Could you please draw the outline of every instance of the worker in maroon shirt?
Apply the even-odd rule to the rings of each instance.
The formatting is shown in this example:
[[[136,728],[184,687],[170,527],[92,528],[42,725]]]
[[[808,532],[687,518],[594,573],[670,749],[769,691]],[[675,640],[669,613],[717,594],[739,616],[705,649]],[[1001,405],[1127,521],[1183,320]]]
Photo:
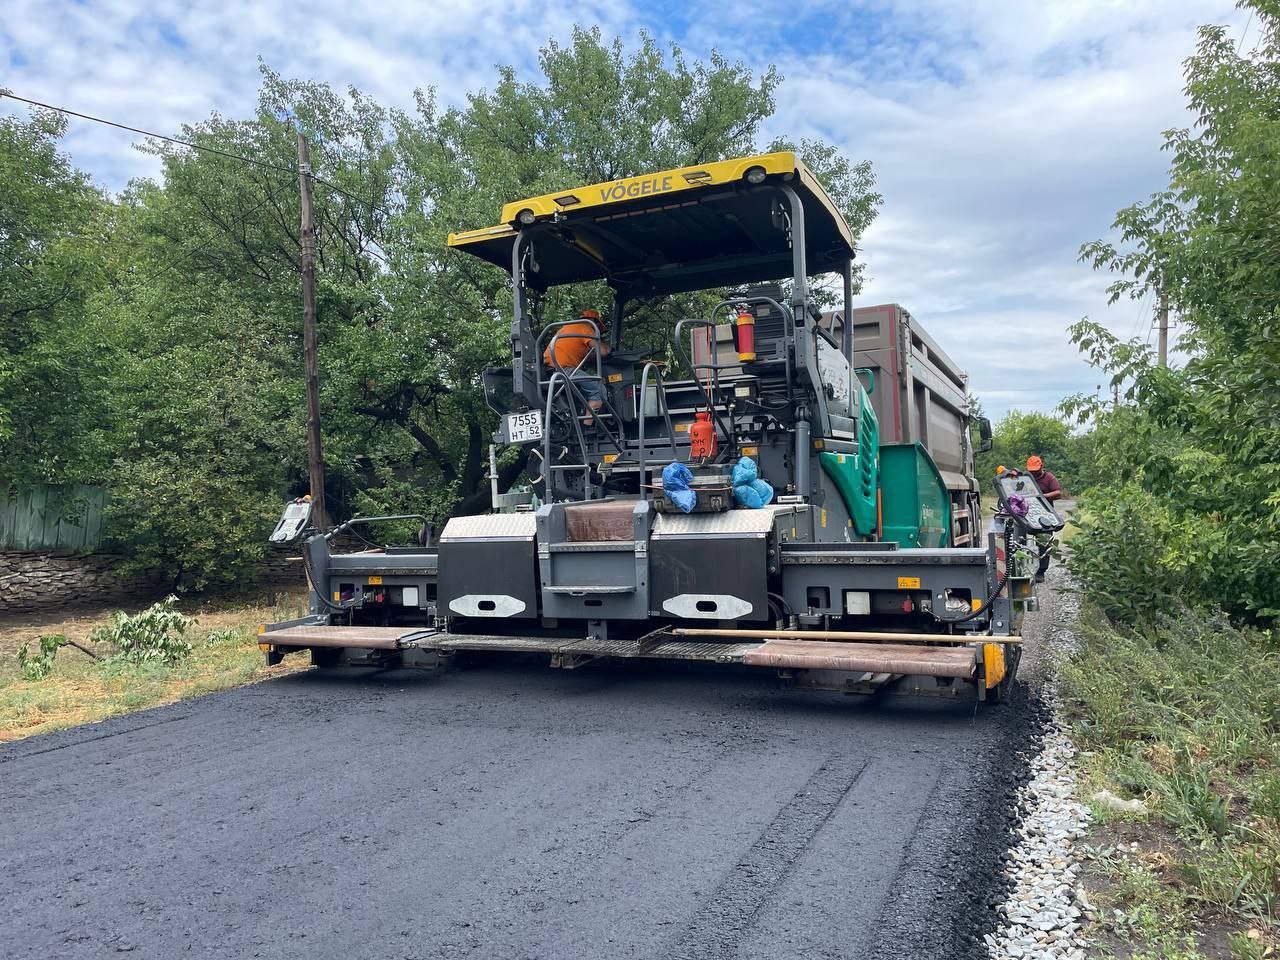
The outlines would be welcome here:
[[[1026,461],[1027,472],[1033,478],[1045,499],[1051,503],[1062,498],[1062,489],[1056,475],[1044,468],[1042,457],[1033,454]],[[1051,560],[1052,535],[1045,537],[1039,537],[1041,552],[1039,566],[1036,576],[1037,582],[1042,582]]]
[[[1042,458],[1037,455],[1031,455],[1026,462],[1026,469],[1035,481],[1046,500],[1052,502],[1062,498],[1062,492],[1060,484],[1055,474],[1044,468]]]

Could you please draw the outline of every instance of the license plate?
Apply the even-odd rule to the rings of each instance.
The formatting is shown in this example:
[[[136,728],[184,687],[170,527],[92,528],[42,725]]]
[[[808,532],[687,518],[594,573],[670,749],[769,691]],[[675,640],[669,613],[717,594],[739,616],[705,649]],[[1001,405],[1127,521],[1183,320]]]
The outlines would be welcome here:
[[[542,439],[543,435],[542,412],[536,410],[527,412],[507,414],[507,432],[509,442],[516,443]]]

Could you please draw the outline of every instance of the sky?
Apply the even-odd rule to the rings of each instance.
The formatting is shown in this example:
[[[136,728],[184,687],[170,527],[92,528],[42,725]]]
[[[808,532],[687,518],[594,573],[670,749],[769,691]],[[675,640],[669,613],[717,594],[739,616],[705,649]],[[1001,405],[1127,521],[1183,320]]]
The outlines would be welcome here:
[[[701,58],[714,50],[751,65],[776,64],[785,78],[765,136],[817,137],[836,144],[852,160],[871,160],[885,204],[861,244],[867,279],[859,304],[901,302],[970,375],[970,387],[993,418],[1012,408],[1050,413],[1067,393],[1093,393],[1103,378],[1080,359],[1065,330],[1084,315],[1103,322],[1123,337],[1153,338],[1151,302],[1106,303],[1106,278],[1078,261],[1079,244],[1108,234],[1115,212],[1166,184],[1162,131],[1192,125],[1182,92],[1182,63],[1194,50],[1197,25],[1218,22],[1246,35],[1249,21],[1227,0],[843,0],[834,3],[761,0],[714,4],[519,0],[386,0],[377,4],[317,0],[305,5],[248,0],[5,0],[0,7],[0,85],[16,94],[167,134],[211,115],[250,116],[256,100],[259,57],[285,76],[322,80],[341,90],[354,85],[387,105],[411,106],[414,88],[434,87],[444,104],[463,103],[467,92],[494,85],[497,64],[509,64],[527,79],[536,75],[537,49],[551,38],[567,40],[574,23],[634,42],[642,29]],[[130,134],[74,119],[64,145],[75,164],[108,188],[118,189],[132,177],[158,175],[158,161],[131,148]],[[23,106],[0,99],[0,113],[25,113]]]

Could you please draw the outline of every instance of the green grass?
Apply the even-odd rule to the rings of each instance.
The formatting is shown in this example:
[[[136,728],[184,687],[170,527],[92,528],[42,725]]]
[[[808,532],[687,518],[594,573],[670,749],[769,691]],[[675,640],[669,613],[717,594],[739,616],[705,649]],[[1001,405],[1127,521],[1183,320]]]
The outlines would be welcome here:
[[[107,614],[0,630],[0,743],[148,708],[305,668],[308,662],[305,654],[289,656],[283,664],[268,669],[257,646],[256,628],[259,622],[282,620],[301,615],[298,598],[287,598],[283,604],[272,606],[240,603],[225,603],[189,612],[197,621],[186,637],[193,642],[190,654],[171,664],[159,660],[132,662],[115,655],[109,645],[89,640],[95,629],[108,625],[110,618]],[[42,679],[26,679],[16,653],[22,644],[39,650],[39,635],[63,634],[83,643],[103,658],[97,661],[71,646],[58,649],[51,673]]]
[[[1084,616],[1081,648],[1059,665],[1064,699],[1082,755],[1084,797],[1102,788],[1145,801],[1153,824],[1165,826],[1175,836],[1174,851],[1155,867],[1112,866],[1112,880],[1118,890],[1124,918],[1115,931],[1135,944],[1135,957],[1195,958],[1183,935],[1194,928],[1191,916],[1212,917],[1261,933],[1264,943],[1272,942],[1280,912],[1280,652],[1270,634],[1236,628],[1223,616],[1187,613],[1136,629],[1120,629],[1092,611]],[[1094,811],[1098,822],[1140,819],[1099,808]],[[1247,957],[1258,940],[1232,940],[1232,954]]]

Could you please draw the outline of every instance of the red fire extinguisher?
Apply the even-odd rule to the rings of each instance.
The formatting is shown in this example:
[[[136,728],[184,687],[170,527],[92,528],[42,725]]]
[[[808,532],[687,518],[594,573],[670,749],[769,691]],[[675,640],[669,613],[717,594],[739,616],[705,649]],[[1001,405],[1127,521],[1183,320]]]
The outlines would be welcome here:
[[[706,411],[697,411],[695,421],[690,428],[690,456],[694,459],[702,459],[714,456],[717,451],[717,441],[710,413]]]
[[[735,320],[738,348],[738,355],[740,363],[754,362],[756,358],[756,353],[754,341],[754,331],[755,319],[745,305],[739,307]]]

